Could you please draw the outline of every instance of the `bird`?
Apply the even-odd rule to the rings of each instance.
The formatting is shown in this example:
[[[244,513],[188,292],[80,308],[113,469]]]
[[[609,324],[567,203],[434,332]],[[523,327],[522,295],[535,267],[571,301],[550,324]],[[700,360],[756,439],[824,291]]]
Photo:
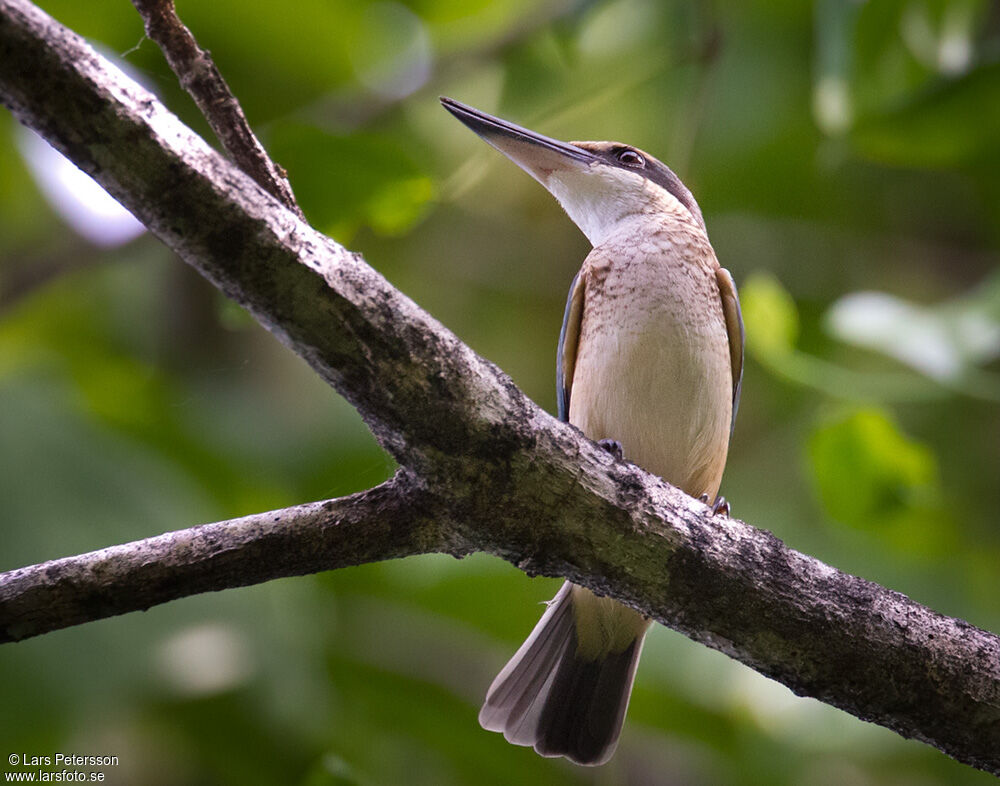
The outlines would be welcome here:
[[[637,147],[615,142],[561,142],[442,96],[444,108],[548,190],[593,246],[570,286],[557,348],[557,403],[559,419],[573,425],[621,459],[628,460],[703,501],[714,500],[711,513],[729,515],[728,502],[718,496],[740,397],[745,338],[734,277],[720,264],[709,241],[703,214],[690,191],[667,165]],[[612,757],[621,733],[642,645],[651,620],[628,606],[566,581],[547,607],[534,629],[489,687],[478,721],[484,729],[503,733],[509,743],[532,747],[544,757],[564,757],[580,765],[602,765]]]

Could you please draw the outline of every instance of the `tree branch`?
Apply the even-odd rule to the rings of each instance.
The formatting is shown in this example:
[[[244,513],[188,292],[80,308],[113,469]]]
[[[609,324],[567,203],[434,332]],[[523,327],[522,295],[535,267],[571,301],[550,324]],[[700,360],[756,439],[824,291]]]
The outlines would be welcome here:
[[[0,583],[0,643],[16,641],[82,623],[139,610],[187,596],[376,561],[448,549],[448,537],[429,511],[420,482],[403,469],[393,479],[371,490],[343,498],[327,500],[196,527],[3,573]]]
[[[394,483],[421,490],[414,508],[392,503],[385,486],[368,493],[388,507],[362,506],[348,526],[320,527],[327,551],[314,568],[412,553],[409,548],[459,553],[475,548],[501,556],[528,572],[561,575],[626,603],[792,688],[932,745],[973,766],[1000,774],[1000,639],[961,620],[944,617],[890,590],[838,571],[788,548],[770,534],[734,520],[711,518],[706,507],[631,464],[616,461],[569,425],[559,423],[523,396],[499,369],[480,358],[359,259],[313,230],[205,145],[150,95],[114,70],[77,38],[24,0],[0,0],[0,95],[14,113],[96,178],[164,241],[306,360],[358,408],[378,439],[406,470]],[[145,596],[137,607],[196,592],[288,574],[262,571],[254,527],[237,527],[233,545],[225,524],[214,542],[180,532],[158,542],[160,595]],[[68,623],[108,613],[108,597],[142,588],[144,542],[69,560],[80,581],[63,585]],[[23,624],[59,577],[38,567],[0,576],[4,590],[20,576],[28,595],[12,590],[8,601]],[[183,562],[190,536],[209,548],[192,565]],[[316,535],[308,526],[287,535],[286,548],[306,554],[294,541]],[[23,633],[0,606],[0,624],[12,638]],[[128,590],[105,572],[124,563]],[[76,605],[65,598],[75,593],[88,600]],[[265,528],[262,541],[281,535]]]
[[[131,0],[143,19],[147,36],[159,46],[182,86],[192,97],[232,160],[259,185],[294,212],[303,217],[285,172],[272,161],[250,127],[241,107],[216,66],[209,52],[200,48],[191,32],[179,19],[173,0]]]

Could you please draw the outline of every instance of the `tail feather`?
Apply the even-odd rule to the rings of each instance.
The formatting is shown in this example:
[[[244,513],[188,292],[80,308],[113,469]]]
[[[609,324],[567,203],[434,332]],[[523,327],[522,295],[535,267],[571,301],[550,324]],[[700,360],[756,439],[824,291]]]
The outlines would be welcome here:
[[[599,660],[587,660],[573,657],[565,658],[560,664],[540,718],[535,748],[541,755],[552,756],[562,755],[580,764],[602,764],[613,754],[624,720],[641,644],[637,638],[624,652],[611,654]]]
[[[531,745],[543,756],[565,756],[576,763],[594,765],[606,762],[614,751],[621,731],[643,638],[641,633],[621,652],[587,658],[579,656],[572,586],[568,581],[560,590],[531,634],[494,681],[479,716],[480,725],[489,730],[502,732],[509,742],[520,745]]]
[[[551,677],[571,640],[574,623],[569,593],[571,586],[567,582],[551,602],[533,631],[492,683],[479,716],[480,725],[485,729],[504,733],[506,739],[513,744],[534,745],[533,724],[523,722],[530,716],[537,718],[547,691],[545,684]],[[535,704],[536,712],[530,712]]]

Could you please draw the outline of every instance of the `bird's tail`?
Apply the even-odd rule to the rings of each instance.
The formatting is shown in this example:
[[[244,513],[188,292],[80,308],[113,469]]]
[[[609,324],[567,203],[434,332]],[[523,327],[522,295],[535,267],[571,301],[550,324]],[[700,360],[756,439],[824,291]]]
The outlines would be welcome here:
[[[636,634],[618,652],[613,649],[588,658],[580,655],[577,628],[579,619],[574,600],[577,593],[590,593],[567,582],[551,602],[531,634],[491,684],[478,721],[487,730],[502,732],[508,741],[518,745],[533,746],[539,754],[550,757],[563,756],[579,764],[598,765],[607,761],[615,750],[624,720],[646,624],[644,619]],[[633,611],[620,607],[621,611],[642,619]]]

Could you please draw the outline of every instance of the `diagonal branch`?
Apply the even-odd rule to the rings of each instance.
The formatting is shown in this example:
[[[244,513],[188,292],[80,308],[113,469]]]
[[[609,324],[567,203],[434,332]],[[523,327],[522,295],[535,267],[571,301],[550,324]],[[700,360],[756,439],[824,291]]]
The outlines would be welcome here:
[[[147,36],[160,47],[181,84],[194,100],[232,160],[260,186],[278,199],[288,208],[302,217],[285,172],[272,161],[251,129],[238,101],[232,93],[208,52],[199,47],[192,33],[179,19],[173,0],[132,0],[142,17]]]
[[[397,546],[376,547],[390,511],[368,510],[332,541],[360,559],[394,556],[415,548],[459,553],[475,548],[501,556],[527,572],[561,575],[618,599],[785,684],[797,693],[814,697],[932,745],[969,764],[1000,774],[1000,639],[963,621],[942,616],[895,592],[841,572],[788,548],[773,536],[740,522],[710,518],[706,507],[632,465],[616,461],[570,426],[557,422],[524,397],[501,371],[477,355],[352,254],[309,227],[186,129],[158,101],[100,58],[78,38],[24,0],[0,0],[0,95],[5,105],[105,186],[171,248],[255,316],[356,406],[383,446],[406,468],[394,483],[420,488],[417,506],[396,508],[386,537]],[[183,564],[188,534],[168,536],[157,558],[179,586],[138,605],[280,574],[253,573],[261,558],[252,531],[223,529],[202,560]],[[101,614],[103,600],[123,589],[106,570],[135,561],[143,542],[70,560],[85,580],[71,590],[93,600],[77,606],[75,621]],[[56,580],[38,567],[0,576],[5,589],[21,578],[29,595],[10,594],[22,623]],[[12,637],[19,632],[0,607],[0,622]],[[314,568],[340,564],[334,555]]]

